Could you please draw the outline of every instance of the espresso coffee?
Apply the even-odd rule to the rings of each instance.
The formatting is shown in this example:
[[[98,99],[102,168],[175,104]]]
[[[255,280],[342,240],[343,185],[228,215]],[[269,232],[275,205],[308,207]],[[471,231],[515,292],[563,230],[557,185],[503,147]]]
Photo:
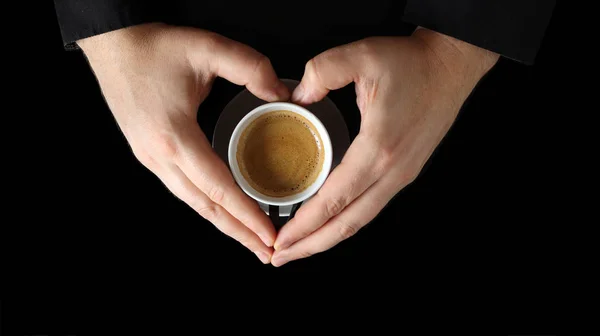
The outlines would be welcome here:
[[[250,123],[242,133],[239,140],[236,155],[239,168],[246,181],[259,192],[265,195],[275,197],[283,197],[296,194],[304,190],[315,182],[322,168],[324,160],[323,146],[322,141],[314,125],[301,115],[288,111],[281,110],[266,113],[258,117]]]

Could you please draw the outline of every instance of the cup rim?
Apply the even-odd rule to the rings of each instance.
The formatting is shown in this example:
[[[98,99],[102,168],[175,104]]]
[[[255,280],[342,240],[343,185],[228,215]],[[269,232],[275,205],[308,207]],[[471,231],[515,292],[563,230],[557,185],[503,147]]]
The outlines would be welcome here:
[[[289,102],[272,102],[258,106],[246,114],[237,124],[230,138],[228,149],[228,156],[229,166],[235,181],[240,188],[248,195],[257,201],[268,205],[281,206],[287,206],[302,202],[311,197],[321,188],[330,172],[333,159],[333,151],[331,140],[327,129],[317,116],[305,107]],[[296,113],[308,119],[315,127],[321,139],[325,155],[321,171],[313,183],[308,187],[299,193],[283,197],[276,197],[264,195],[252,187],[242,175],[237,162],[237,148],[242,131],[256,118],[265,113],[277,110],[281,109]]]

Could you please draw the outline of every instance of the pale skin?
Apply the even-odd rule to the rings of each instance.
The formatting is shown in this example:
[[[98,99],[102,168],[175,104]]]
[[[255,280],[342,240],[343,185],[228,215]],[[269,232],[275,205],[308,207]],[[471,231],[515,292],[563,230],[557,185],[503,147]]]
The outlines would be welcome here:
[[[276,231],[268,218],[255,202],[245,195],[235,183],[225,163],[216,155],[199,126],[196,118],[199,105],[208,96],[213,79],[218,76],[240,85],[245,85],[253,94],[267,101],[288,100],[290,94],[288,89],[277,77],[268,58],[249,47],[213,33],[197,29],[175,27],[158,24],[147,24],[119,30],[78,41],[96,76],[108,105],[138,160],[161,180],[171,192],[224,233],[238,241],[254,253],[264,263],[270,263]]]
[[[308,62],[301,83],[292,94],[292,102],[307,104],[323,99],[329,91],[341,88],[352,82],[356,84],[357,103],[361,114],[360,131],[345,155],[341,164],[333,171],[320,191],[277,233],[266,215],[235,183],[227,167],[214,152],[195,119],[198,107],[209,93],[213,79],[220,77],[247,88],[258,97],[267,101],[287,101],[291,95],[278,78],[267,57],[247,46],[204,30],[155,24],[147,24],[119,30],[78,41],[93,69],[108,105],[138,160],[158,177],[170,191],[224,233],[254,252],[261,261],[276,266],[325,251],[353,235],[376,216],[395,194],[414,180],[429,157],[453,123],[462,104],[478,82],[496,63],[498,55],[430,30],[418,29],[409,37],[370,38],[328,50]]]
[[[351,82],[355,83],[357,102],[361,115],[360,130],[341,162],[330,175],[315,197],[302,206],[294,218],[281,229],[274,245],[276,250],[272,260],[273,266],[280,266],[290,261],[310,256],[327,250],[356,233],[377,215],[395,194],[415,179],[454,121],[462,104],[484,74],[488,72],[498,60],[498,55],[444,35],[425,29],[418,29],[409,37],[382,37],[370,38],[328,50],[308,62],[301,82],[292,95],[292,100],[303,105],[321,100],[331,90],[342,88]]]

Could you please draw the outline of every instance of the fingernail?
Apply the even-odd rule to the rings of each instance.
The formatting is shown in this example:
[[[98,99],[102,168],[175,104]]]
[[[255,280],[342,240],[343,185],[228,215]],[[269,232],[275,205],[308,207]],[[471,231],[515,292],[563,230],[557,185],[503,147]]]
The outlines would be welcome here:
[[[290,245],[288,241],[284,241],[281,243],[276,243],[274,249],[277,250],[281,250],[285,249],[290,246]]]
[[[305,94],[305,90],[303,86],[304,85],[298,85],[294,91],[292,97],[292,101],[297,102],[301,102]]]
[[[268,255],[263,252],[259,251],[257,252],[255,252],[255,253],[259,259],[260,259],[263,264],[268,264],[270,261],[270,259]]]
[[[271,264],[276,267],[282,266],[283,265],[289,261],[284,257],[286,256],[277,255],[271,260]]]

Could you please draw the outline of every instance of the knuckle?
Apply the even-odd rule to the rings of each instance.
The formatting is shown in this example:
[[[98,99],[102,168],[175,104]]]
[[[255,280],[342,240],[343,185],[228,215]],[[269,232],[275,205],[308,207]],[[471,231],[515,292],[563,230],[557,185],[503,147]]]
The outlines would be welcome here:
[[[152,157],[146,150],[136,147],[131,149],[133,150],[132,151],[134,156],[140,163],[149,168],[153,167],[155,162],[154,161]]]
[[[402,179],[406,185],[413,183],[417,178],[419,174],[419,169],[409,168],[405,170],[404,170],[402,175]]]
[[[209,221],[214,223],[214,221],[218,218],[219,214],[219,210],[217,205],[213,204],[208,204],[210,205],[201,204],[203,205],[196,206],[194,207],[197,213],[204,218]]]
[[[210,200],[218,204],[219,204],[223,201],[225,194],[223,187],[222,187],[218,185],[213,185],[209,190],[207,194]]]
[[[305,72],[308,72],[314,70],[316,66],[315,63],[319,56],[316,57],[311,59],[305,64]]]
[[[209,31],[205,31],[204,34],[205,42],[212,46],[222,42],[221,36],[219,34]]]
[[[378,162],[376,165],[375,169],[380,172],[382,173],[389,170],[395,163],[396,161],[396,157],[395,150],[384,146],[380,150],[378,154],[378,158],[379,158]]]
[[[223,43],[223,39],[219,34],[212,32],[203,31],[201,37],[202,35],[202,43],[197,44],[203,46],[206,50],[204,51],[211,52],[215,50],[216,50],[217,46]]]
[[[415,182],[418,177],[420,173],[420,170],[415,168],[410,167],[406,167],[394,173],[394,178],[395,182],[394,184],[395,189],[399,190]]]
[[[344,240],[349,238],[353,236],[358,232],[359,228],[356,224],[339,222],[341,223],[338,224],[339,228],[339,233],[342,239]]]
[[[371,132],[365,131],[361,138],[372,148],[375,148],[375,161],[372,167],[372,172],[378,176],[380,176],[392,168],[398,163],[399,153],[398,154],[400,148],[395,141],[390,141],[376,132]]]
[[[326,213],[329,218],[333,217],[339,214],[343,209],[346,203],[343,199],[336,197],[332,198],[330,198],[326,200],[325,207]]]
[[[359,41],[354,45],[358,54],[359,55],[363,58],[367,60],[377,60],[379,57],[379,53],[372,39],[367,38]]]
[[[343,56],[348,53],[346,53],[348,47],[346,46],[342,46],[326,50],[312,59],[310,60],[313,61],[313,66],[317,66],[324,62],[326,63],[331,62],[338,60],[340,56]]]
[[[257,62],[258,66],[258,67],[271,66],[271,61],[270,61],[269,57],[266,56],[262,54],[259,54]]]
[[[305,68],[305,74],[309,75],[312,79],[316,78],[318,79],[319,78],[318,73],[318,68],[317,64],[320,60],[321,58],[325,56],[326,55],[322,55],[311,59],[306,63]]]
[[[257,74],[259,75],[264,72],[269,70],[272,67],[270,59],[266,56],[262,54],[258,54],[258,55],[255,61],[254,70],[253,72],[256,76]]]
[[[368,38],[357,42],[352,47],[354,48],[351,53],[356,55],[362,64],[368,65],[369,71],[372,75],[378,77],[384,74],[389,73],[389,68],[382,55],[382,51],[376,38]]]
[[[150,146],[153,152],[158,156],[162,158],[170,160],[174,160],[177,156],[178,152],[178,147],[177,142],[172,136],[161,134],[155,140],[151,142]]]

